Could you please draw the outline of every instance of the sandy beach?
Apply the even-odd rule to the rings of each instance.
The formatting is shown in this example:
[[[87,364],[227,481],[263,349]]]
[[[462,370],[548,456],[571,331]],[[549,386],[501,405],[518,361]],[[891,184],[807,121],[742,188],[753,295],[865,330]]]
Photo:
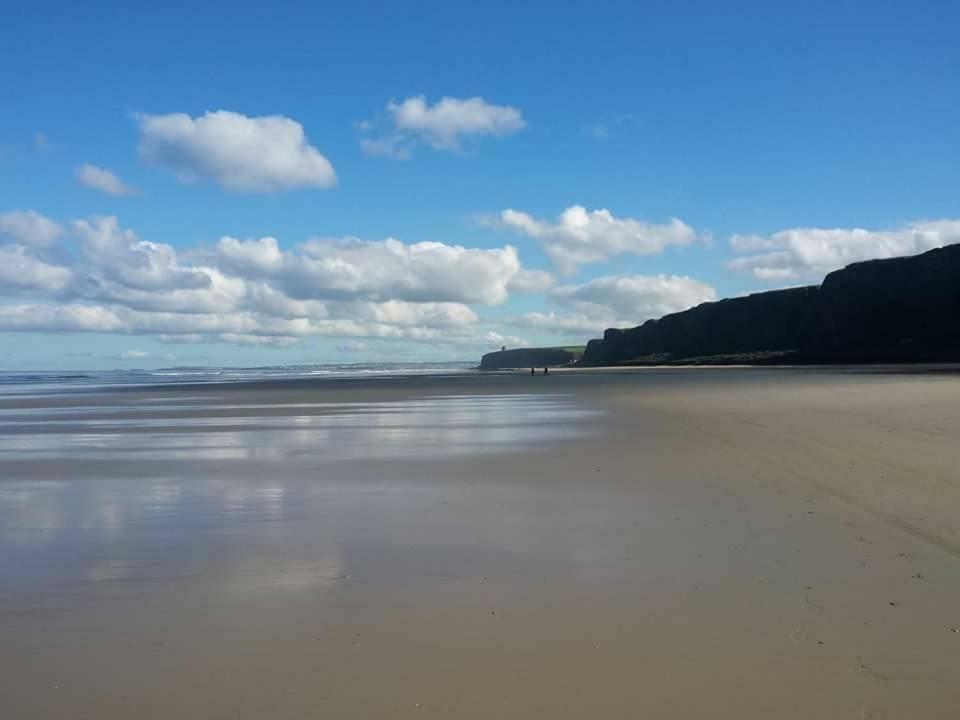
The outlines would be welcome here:
[[[0,398],[0,717],[14,719],[323,718],[956,718],[960,692],[960,373],[949,369],[677,368],[552,373],[547,377],[518,373],[104,389]]]

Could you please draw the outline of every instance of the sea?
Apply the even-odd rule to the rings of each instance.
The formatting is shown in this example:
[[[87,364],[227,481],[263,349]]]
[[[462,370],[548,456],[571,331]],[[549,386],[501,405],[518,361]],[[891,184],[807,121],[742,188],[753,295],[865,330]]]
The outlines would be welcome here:
[[[288,365],[253,367],[176,367],[153,369],[121,369],[94,371],[36,371],[32,370],[0,371],[0,394],[9,394],[58,392],[70,389],[93,388],[116,386],[143,386],[165,384],[194,384],[248,382],[263,380],[321,378],[333,379],[390,377],[432,374],[457,374],[476,369],[476,361],[451,361],[447,362],[367,363]]]

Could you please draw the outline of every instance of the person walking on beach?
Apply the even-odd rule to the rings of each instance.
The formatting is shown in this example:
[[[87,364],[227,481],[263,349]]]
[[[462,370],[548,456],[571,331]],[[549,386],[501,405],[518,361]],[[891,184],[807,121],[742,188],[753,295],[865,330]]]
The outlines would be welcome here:
[[[545,376],[548,375],[548,367],[545,366],[544,369],[544,374]]]
[[[531,376],[534,376],[535,374],[535,368],[531,367],[530,372]]]

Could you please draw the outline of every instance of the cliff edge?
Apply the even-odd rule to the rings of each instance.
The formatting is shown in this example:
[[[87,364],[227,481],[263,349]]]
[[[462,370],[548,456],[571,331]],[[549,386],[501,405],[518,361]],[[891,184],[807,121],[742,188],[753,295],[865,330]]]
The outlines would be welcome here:
[[[960,360],[960,245],[953,245],[914,256],[856,263],[829,274],[820,285],[773,291],[708,303],[624,330],[608,329],[602,338],[589,341],[581,362],[585,365],[758,362],[927,362]]]

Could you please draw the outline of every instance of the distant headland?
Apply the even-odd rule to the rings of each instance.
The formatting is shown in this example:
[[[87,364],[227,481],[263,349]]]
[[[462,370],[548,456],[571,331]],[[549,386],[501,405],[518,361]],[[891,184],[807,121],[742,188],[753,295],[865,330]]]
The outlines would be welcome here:
[[[606,330],[602,339],[589,340],[585,348],[525,348],[489,353],[482,357],[480,369],[570,365],[597,366],[611,365],[926,362],[960,362],[960,245],[952,245],[915,256],[859,262],[828,274],[820,285],[777,290],[712,302],[650,320],[635,328]]]
[[[483,370],[514,369],[519,368],[571,366],[577,364],[581,359],[585,350],[585,346],[518,348],[488,353],[483,356],[479,367]]]

